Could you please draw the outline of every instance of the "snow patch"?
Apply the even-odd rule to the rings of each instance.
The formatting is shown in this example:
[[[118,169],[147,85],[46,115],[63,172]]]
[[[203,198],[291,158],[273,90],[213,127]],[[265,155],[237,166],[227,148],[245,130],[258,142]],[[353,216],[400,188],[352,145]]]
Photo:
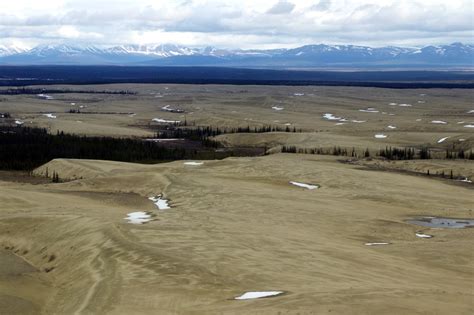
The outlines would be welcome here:
[[[167,120],[158,118],[153,118],[152,121],[160,123],[180,123],[180,121]]]
[[[375,246],[384,245],[388,245],[392,243],[384,242],[368,242],[370,243],[365,243],[366,246]]]
[[[387,138],[387,135],[383,134],[376,134],[374,137],[378,139],[382,139]]]
[[[343,119],[345,118],[334,116],[333,114],[329,113],[325,113],[323,116],[323,118],[327,119],[328,120],[336,120],[341,121],[339,120]]]
[[[378,113],[379,111],[374,108],[368,107],[370,108],[364,109],[359,109],[360,112],[374,113]]]
[[[186,139],[182,138],[161,138],[163,139],[159,138],[150,138],[148,139],[144,139],[145,141],[158,142],[175,141],[182,141]]]
[[[388,125],[390,126],[387,126],[387,128],[392,129],[396,129],[397,127],[392,125]]]
[[[467,124],[469,125],[464,125],[464,127],[469,128],[474,128],[474,124]]]
[[[184,165],[188,165],[195,166],[203,165],[203,162],[197,162],[192,161],[188,162],[184,162]]]
[[[45,117],[52,119],[56,119],[57,117],[57,116],[50,113],[46,114],[43,114],[43,116],[47,116]]]
[[[123,219],[128,220],[128,223],[135,224],[143,224],[148,222],[152,220],[151,217],[151,215],[146,212],[142,211],[139,211],[137,212],[128,213],[127,215],[128,216]]]
[[[321,186],[318,185],[315,185],[303,183],[292,181],[289,182],[289,183],[296,186],[308,189],[310,190],[317,189]]]
[[[421,233],[416,233],[415,235],[420,238],[431,238],[434,236],[430,235]]]
[[[15,120],[15,124],[20,125],[24,124],[24,122],[20,120]]]
[[[274,106],[271,108],[277,111],[280,111],[285,109],[282,107]]]
[[[257,298],[260,298],[271,297],[280,295],[284,293],[283,291],[252,291],[250,292],[246,292],[240,296],[233,298],[236,300],[259,299]]]
[[[168,203],[168,200],[162,198],[162,195],[157,195],[157,196],[147,198],[150,200],[156,205],[159,210],[164,210],[169,209],[171,208]]]
[[[431,122],[431,123],[436,124],[447,124],[447,122],[439,120],[434,120],[432,121]]]
[[[50,100],[55,99],[51,96],[46,94],[37,94],[37,97],[43,99],[48,100]]]
[[[436,142],[439,143],[441,143],[445,141],[445,140],[449,138],[450,137],[445,137],[440,139]]]

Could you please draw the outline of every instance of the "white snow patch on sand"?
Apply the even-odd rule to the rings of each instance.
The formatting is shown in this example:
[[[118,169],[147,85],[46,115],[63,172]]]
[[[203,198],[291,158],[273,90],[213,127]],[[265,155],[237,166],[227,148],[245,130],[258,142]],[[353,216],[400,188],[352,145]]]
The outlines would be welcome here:
[[[186,165],[196,166],[203,165],[203,162],[197,162],[192,161],[188,162],[184,162],[185,166]]]
[[[384,242],[368,242],[370,243],[365,243],[366,246],[373,246],[384,245],[388,245],[392,243]]]
[[[139,211],[137,212],[128,213],[127,215],[128,216],[123,219],[128,220],[128,223],[135,224],[143,224],[148,222],[152,220],[151,217],[151,215],[143,211]]]
[[[397,106],[404,107],[410,107],[413,105],[409,104],[400,104]]]
[[[474,110],[470,110],[466,113],[474,113]]]
[[[277,296],[278,295],[283,294],[283,291],[250,291],[252,292],[247,292],[241,295],[242,296],[235,297],[235,300],[240,300],[255,299],[269,297]]]
[[[319,187],[319,185],[315,185],[303,183],[292,181],[289,182],[289,183],[296,186],[308,189],[311,190],[320,188]]]
[[[458,181],[469,183],[472,183],[472,180],[469,180],[466,176],[464,179]]]
[[[431,123],[436,124],[447,124],[447,122],[439,120],[434,120],[432,121],[431,122]]]
[[[180,123],[180,121],[167,120],[158,118],[153,118],[152,121],[160,123]]]
[[[378,139],[382,139],[387,138],[387,135],[381,134],[376,134],[374,137]]]
[[[398,105],[398,103],[391,102],[393,103],[390,103],[387,105],[394,106]]]
[[[462,138],[457,141],[462,142],[466,141],[467,140]]]
[[[431,238],[434,236],[430,235],[421,233],[416,233],[416,236],[420,238]]]
[[[445,141],[445,140],[449,138],[450,137],[445,137],[440,139],[436,142],[439,143],[441,143]]]
[[[302,93],[294,93],[294,96],[303,96],[306,94]]]
[[[75,106],[77,104],[73,102],[70,103],[71,106]]]
[[[20,120],[15,120],[15,124],[20,125],[24,124],[24,122]]]
[[[379,111],[374,108],[368,107],[370,108],[364,109],[359,109],[360,112],[374,113],[378,113]]]
[[[285,109],[282,107],[274,106],[271,108],[277,111],[280,111]]]
[[[186,139],[182,138],[161,138],[163,139],[157,138],[150,138],[148,139],[143,139],[146,141],[158,142],[175,141],[182,141]]]
[[[38,97],[42,99],[51,100],[54,98],[52,96],[45,94],[37,94],[37,98]]]
[[[464,127],[469,128],[474,128],[474,124],[467,124],[469,125],[464,125]]]
[[[339,122],[339,123],[334,124],[337,125],[342,125],[347,124],[343,122]]]
[[[422,121],[422,119],[416,119],[417,122]]]
[[[150,200],[156,205],[159,210],[164,210],[169,209],[171,208],[168,203],[168,200],[162,198],[162,195],[158,195],[158,196],[147,198]]]
[[[358,123],[364,123],[367,121],[363,120],[351,120],[351,122]]]
[[[57,118],[57,116],[50,113],[46,114],[43,114],[43,116],[46,116],[48,118],[53,119]]]
[[[323,116],[323,118],[327,119],[328,120],[338,120],[338,121],[342,119],[343,119],[345,118],[334,116],[333,114],[329,113],[325,113]]]
[[[397,127],[392,125],[388,125],[390,126],[387,126],[387,128],[392,129],[396,129]]]
[[[422,104],[426,102],[424,101],[418,100],[417,103],[421,103]]]

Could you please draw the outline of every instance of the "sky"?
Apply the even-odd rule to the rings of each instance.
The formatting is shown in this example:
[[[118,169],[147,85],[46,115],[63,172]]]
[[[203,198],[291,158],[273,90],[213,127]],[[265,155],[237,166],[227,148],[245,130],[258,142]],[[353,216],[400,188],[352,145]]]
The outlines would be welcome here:
[[[410,47],[416,47],[460,42],[472,44],[474,36],[474,0],[275,0],[264,1],[250,0],[229,0],[225,1],[203,0],[178,0],[174,1],[146,0],[0,0],[0,44],[29,48],[41,44],[119,45],[124,44],[175,44],[193,47],[215,46],[222,48],[264,49],[297,47],[308,44],[350,44],[376,47],[392,45]]]

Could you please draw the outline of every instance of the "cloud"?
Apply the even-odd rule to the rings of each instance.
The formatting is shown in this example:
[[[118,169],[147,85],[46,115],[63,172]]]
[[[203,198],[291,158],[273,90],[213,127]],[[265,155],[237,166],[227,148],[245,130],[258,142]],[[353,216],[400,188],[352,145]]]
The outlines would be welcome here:
[[[295,6],[294,4],[283,0],[281,0],[278,2],[266,12],[269,14],[278,14],[276,15],[291,13],[293,10]]]
[[[142,0],[44,0],[40,2],[33,0],[17,0],[13,1],[0,1],[0,44],[10,42],[23,42],[27,44],[67,42],[105,45],[143,43],[172,43],[197,46],[213,45],[231,48],[261,48],[290,47],[318,43],[369,45],[374,46],[395,45],[416,46],[428,44],[444,44],[458,41],[472,44],[474,12],[471,0],[450,0],[449,4],[442,0],[423,1],[419,0],[282,0],[273,2],[248,0],[192,0],[170,1]]]
[[[321,11],[325,11],[329,9],[331,5],[331,0],[320,0],[318,3],[313,5],[310,9],[312,10]]]

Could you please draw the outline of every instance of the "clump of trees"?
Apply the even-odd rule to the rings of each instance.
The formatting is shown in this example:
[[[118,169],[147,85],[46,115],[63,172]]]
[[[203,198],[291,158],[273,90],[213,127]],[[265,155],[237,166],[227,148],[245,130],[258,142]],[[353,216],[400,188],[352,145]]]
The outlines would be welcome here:
[[[474,154],[472,150],[468,151],[470,152],[465,152],[465,150],[461,148],[462,149],[460,149],[456,151],[447,149],[446,152],[445,158],[448,159],[465,159],[474,160]]]
[[[284,145],[281,149],[281,153],[291,153],[310,154],[327,155],[342,156],[346,156],[357,157],[359,156],[354,147],[350,151],[346,148],[342,148],[338,146],[334,146],[333,148],[320,148],[322,147],[314,148],[299,148],[295,146],[288,146]],[[370,157],[370,153],[368,149],[366,149],[363,154],[367,157]]]
[[[235,155],[232,150],[224,150],[218,152],[214,149],[166,146],[150,141],[144,141],[140,139],[101,137],[90,137],[64,133],[59,131],[55,134],[49,134],[45,128],[18,127],[0,127],[0,169],[21,170],[31,170],[53,159],[58,158],[97,159],[129,162],[150,163],[183,159],[217,159]],[[55,178],[59,181],[59,175]],[[214,142],[209,142],[214,146]]]

